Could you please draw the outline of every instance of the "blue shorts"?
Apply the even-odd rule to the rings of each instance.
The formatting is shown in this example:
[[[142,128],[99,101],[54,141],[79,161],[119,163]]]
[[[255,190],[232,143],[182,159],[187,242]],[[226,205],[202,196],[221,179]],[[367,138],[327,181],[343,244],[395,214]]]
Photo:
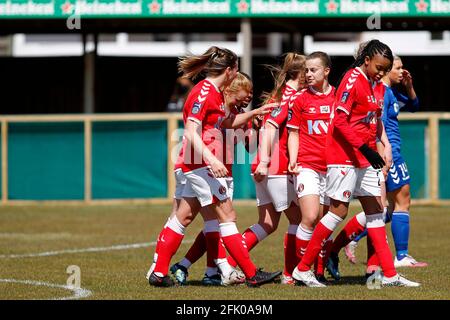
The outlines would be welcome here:
[[[387,176],[386,185],[386,191],[391,192],[396,190],[402,187],[402,186],[410,183],[410,176],[405,162],[401,155],[397,155],[394,159]]]

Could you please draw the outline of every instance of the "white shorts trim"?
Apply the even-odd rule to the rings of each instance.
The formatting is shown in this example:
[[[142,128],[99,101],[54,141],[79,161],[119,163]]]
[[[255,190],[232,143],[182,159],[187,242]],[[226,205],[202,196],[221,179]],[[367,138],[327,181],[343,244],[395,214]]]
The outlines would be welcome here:
[[[346,166],[329,166],[326,177],[326,195],[333,199],[344,202],[350,202],[352,197],[373,196],[381,196],[381,182],[380,175],[382,175],[381,171],[373,168],[374,167],[360,168],[354,168]]]
[[[290,175],[281,175],[279,176],[270,176],[266,178],[260,182],[255,182],[257,206],[262,206],[271,203],[273,204],[276,211],[281,212],[287,209],[293,201],[298,206],[298,202],[294,187],[294,177]]]
[[[228,198],[232,200],[234,185],[232,177],[216,178],[214,176],[208,167],[203,167],[183,174],[186,178],[187,182],[182,194],[182,197],[196,197],[199,201],[202,207],[208,206],[214,202],[214,196],[220,201],[224,201]]]
[[[307,168],[301,168],[298,175],[295,178],[295,188],[298,198],[308,195],[316,195],[320,196],[320,204],[330,206],[330,201],[329,197],[325,195],[326,183],[326,174],[318,172],[314,170]]]

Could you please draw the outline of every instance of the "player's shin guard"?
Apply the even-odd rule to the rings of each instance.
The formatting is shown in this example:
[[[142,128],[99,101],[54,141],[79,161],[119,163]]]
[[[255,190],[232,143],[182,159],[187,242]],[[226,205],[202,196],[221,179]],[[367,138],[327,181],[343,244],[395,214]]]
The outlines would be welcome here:
[[[220,233],[224,244],[227,250],[234,260],[244,273],[247,279],[253,277],[256,273],[257,269],[251,260],[246,246],[243,238],[241,234],[239,233],[235,223],[233,222],[226,223],[222,223],[219,225],[220,229]]]
[[[320,251],[321,251],[327,240],[343,219],[333,213],[330,210],[320,221],[317,225],[314,231],[311,239],[306,250],[305,254],[297,267],[299,271],[308,271],[311,267]]]
[[[331,250],[331,252],[337,253],[351,241],[364,231],[366,227],[366,217],[364,212],[360,212],[351,219],[349,221],[342,230],[336,238],[333,243]]]
[[[288,231],[285,235],[284,240],[284,271],[283,270],[284,275],[291,276],[293,270],[298,263],[296,248],[296,236],[297,230],[299,226],[297,225],[289,225]]]
[[[175,215],[168,223],[163,234],[163,236],[160,240],[161,242],[160,244],[158,256],[155,263],[155,267],[153,272],[157,275],[161,277],[167,275],[170,262],[171,259],[178,249],[181,243],[184,236],[185,228],[179,221]]]
[[[264,230],[262,226],[258,224],[255,224],[245,230],[242,236],[248,251],[249,251],[254,248],[257,244],[268,236],[267,232]],[[233,257],[229,256],[228,257],[228,262],[231,266],[236,267],[237,263]]]
[[[395,246],[396,251],[397,259],[401,260],[404,256],[408,254],[409,229],[409,212],[401,212],[397,211],[393,212],[392,219],[392,223],[391,228]]]
[[[394,264],[389,246],[387,240],[385,226],[382,213],[377,213],[379,214],[366,215],[367,220],[368,238],[372,243],[374,247],[376,254],[378,258],[383,272],[386,277],[394,277],[397,273],[395,269]]]

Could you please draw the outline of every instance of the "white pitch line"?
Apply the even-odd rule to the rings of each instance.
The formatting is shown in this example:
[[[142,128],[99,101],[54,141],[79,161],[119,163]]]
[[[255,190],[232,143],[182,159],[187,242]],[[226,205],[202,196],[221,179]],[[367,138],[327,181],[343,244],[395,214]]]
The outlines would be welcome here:
[[[75,300],[79,299],[86,298],[92,295],[92,291],[85,289],[71,286],[54,284],[45,282],[37,281],[26,280],[6,279],[0,279],[0,282],[7,283],[15,283],[28,285],[41,286],[53,288],[57,288],[72,291],[74,295],[61,298],[54,298],[48,300]]]
[[[44,257],[53,256],[65,254],[84,253],[89,252],[89,253],[94,252],[101,252],[119,250],[137,249],[145,247],[152,246],[156,245],[156,241],[152,242],[116,245],[107,247],[96,247],[80,249],[72,249],[56,251],[43,252],[39,253],[23,254],[0,255],[0,259],[14,259],[23,258]],[[187,241],[183,241],[183,243],[193,243],[192,239]]]

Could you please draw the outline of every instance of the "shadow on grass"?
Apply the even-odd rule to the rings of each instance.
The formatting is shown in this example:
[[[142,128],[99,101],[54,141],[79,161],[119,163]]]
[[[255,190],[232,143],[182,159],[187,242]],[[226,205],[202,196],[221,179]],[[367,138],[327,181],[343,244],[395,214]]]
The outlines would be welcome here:
[[[325,284],[331,286],[348,285],[352,285],[359,284],[357,285],[366,284],[366,278],[362,276],[343,276],[339,281],[331,280],[330,280]]]

